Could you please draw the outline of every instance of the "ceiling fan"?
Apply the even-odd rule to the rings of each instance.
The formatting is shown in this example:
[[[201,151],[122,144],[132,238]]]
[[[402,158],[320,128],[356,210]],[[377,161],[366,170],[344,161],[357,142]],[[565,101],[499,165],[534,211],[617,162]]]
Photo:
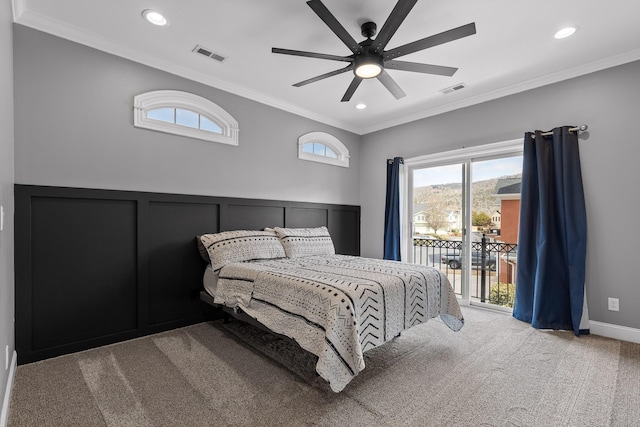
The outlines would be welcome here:
[[[321,0],[309,0],[307,4],[343,42],[353,54],[346,56],[341,56],[303,51],[277,48],[272,48],[273,53],[324,59],[350,63],[346,67],[317,76],[294,84],[293,86],[298,87],[302,86],[349,71],[353,71],[355,75],[341,101],[348,102],[363,79],[377,78],[397,100],[407,95],[385,70],[389,69],[447,76],[452,76],[458,68],[403,61],[397,61],[399,57],[475,34],[475,23],[471,23],[388,50],[384,50],[390,40],[418,0],[399,0],[379,32],[376,38],[372,39],[376,34],[377,26],[372,22],[366,22],[361,25],[361,33],[366,39],[358,44],[353,38],[324,5]]]

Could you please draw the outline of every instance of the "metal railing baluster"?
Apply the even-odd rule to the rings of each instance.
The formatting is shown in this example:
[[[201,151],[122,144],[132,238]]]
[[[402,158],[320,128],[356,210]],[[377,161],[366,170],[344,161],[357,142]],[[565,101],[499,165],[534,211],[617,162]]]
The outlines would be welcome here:
[[[503,299],[511,300],[515,284],[517,243],[490,242],[484,233],[481,242],[472,242],[471,264],[475,271],[475,282],[471,287],[471,297],[493,304],[504,305]],[[459,267],[449,261],[443,264],[442,256],[461,260],[462,242],[427,238],[413,237],[413,248],[414,262],[418,264],[429,265],[443,270],[450,280],[456,294],[461,295],[460,275],[455,273]]]

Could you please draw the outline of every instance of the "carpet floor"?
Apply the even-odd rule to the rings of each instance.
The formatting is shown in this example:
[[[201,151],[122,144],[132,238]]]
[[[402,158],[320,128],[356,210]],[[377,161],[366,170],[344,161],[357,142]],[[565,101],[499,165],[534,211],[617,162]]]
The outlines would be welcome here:
[[[146,337],[21,366],[17,369],[10,407],[8,426],[427,426],[640,426],[640,345],[596,336],[575,337],[571,332],[538,331],[506,314],[464,306],[465,325],[460,332],[452,332],[438,318],[408,330],[391,342],[365,353],[366,368],[341,393],[336,394],[314,373],[315,357],[288,342],[241,323],[202,323]]]

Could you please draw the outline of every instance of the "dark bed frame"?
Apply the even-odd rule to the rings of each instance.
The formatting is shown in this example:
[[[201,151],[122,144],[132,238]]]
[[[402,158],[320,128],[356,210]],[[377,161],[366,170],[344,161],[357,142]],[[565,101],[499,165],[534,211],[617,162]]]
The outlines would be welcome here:
[[[207,304],[217,311],[218,314],[221,315],[224,323],[229,323],[234,319],[251,325],[261,330],[299,346],[297,342],[293,338],[274,332],[254,318],[245,313],[242,309],[238,308],[235,311],[233,308],[220,304],[215,303],[213,297],[208,292],[203,290],[204,291],[200,291],[200,299],[203,303]]]
[[[41,186],[15,185],[15,282],[16,344],[18,363],[22,364],[180,327],[223,316],[201,300],[202,278],[206,265],[198,253],[195,235],[237,229],[262,229],[266,227],[328,227],[338,254],[360,255],[360,206],[268,200]]]

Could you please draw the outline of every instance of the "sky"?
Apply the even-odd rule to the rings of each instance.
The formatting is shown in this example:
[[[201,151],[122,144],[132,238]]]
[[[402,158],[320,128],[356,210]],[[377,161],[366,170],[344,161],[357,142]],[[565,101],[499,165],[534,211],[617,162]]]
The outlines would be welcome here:
[[[522,155],[516,157],[512,157],[473,162],[472,167],[472,180],[475,182],[504,176],[520,174],[522,171]],[[453,164],[455,165],[440,166],[414,170],[413,181],[415,187],[462,182],[462,164]]]

